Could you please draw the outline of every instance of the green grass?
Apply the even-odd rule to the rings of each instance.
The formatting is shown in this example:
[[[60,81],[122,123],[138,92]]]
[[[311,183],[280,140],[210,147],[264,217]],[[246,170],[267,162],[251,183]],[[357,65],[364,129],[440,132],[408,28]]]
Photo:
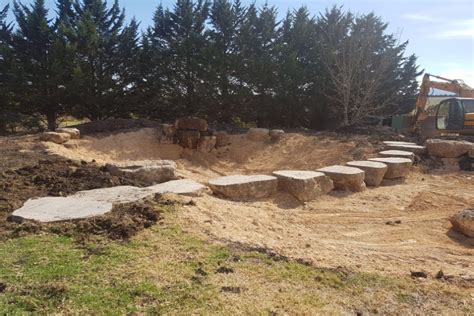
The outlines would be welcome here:
[[[439,306],[440,312],[448,311],[468,294],[448,285],[428,282],[421,284],[407,278],[397,278],[364,273],[355,273],[326,269],[319,269],[289,260],[279,260],[255,251],[246,251],[209,243],[187,233],[174,223],[175,212],[167,212],[163,223],[143,232],[129,242],[112,242],[99,237],[84,244],[76,242],[72,237],[64,237],[51,234],[35,235],[10,240],[0,245],[0,281],[6,285],[5,291],[0,294],[0,314],[50,313],[115,315],[131,313],[216,314],[227,314],[310,313],[336,314],[361,310],[389,313],[402,310],[417,311]],[[220,267],[232,268],[234,273],[223,274],[216,271]],[[423,297],[423,304],[419,306],[413,304],[413,297]],[[437,293],[443,294],[443,301],[439,298]],[[469,306],[461,310],[469,313]],[[222,291],[225,287],[232,292]]]

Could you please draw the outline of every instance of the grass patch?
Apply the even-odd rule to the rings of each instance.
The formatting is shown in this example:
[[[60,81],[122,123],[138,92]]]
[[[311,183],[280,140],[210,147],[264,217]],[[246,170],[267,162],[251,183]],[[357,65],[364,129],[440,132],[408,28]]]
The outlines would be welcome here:
[[[464,292],[451,285],[429,280],[421,284],[409,278],[398,278],[339,270],[319,269],[290,260],[284,260],[255,251],[249,251],[212,244],[189,234],[175,224],[176,210],[170,208],[164,211],[164,221],[141,232],[129,241],[113,241],[105,237],[98,237],[78,243],[74,236],[63,236],[47,233],[8,240],[0,245],[0,311],[5,314],[20,314],[27,313],[106,314],[111,315],[132,313],[159,314],[163,313],[184,314],[286,313],[307,314],[317,312],[325,314],[336,314],[359,311],[393,313],[402,311],[421,312],[427,309],[442,313],[453,309],[469,313],[469,289]],[[462,307],[458,301],[468,302]]]

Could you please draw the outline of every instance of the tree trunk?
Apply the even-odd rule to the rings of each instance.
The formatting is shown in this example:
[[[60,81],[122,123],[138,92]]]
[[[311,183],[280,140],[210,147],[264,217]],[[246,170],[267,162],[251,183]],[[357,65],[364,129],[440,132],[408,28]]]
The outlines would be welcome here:
[[[49,113],[45,116],[47,116],[47,120],[48,128],[50,131],[55,131],[56,129],[56,122],[57,118],[56,113]]]

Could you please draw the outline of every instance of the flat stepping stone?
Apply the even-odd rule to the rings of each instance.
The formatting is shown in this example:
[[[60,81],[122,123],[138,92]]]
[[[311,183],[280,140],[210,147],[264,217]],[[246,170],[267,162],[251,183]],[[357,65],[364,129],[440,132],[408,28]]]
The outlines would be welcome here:
[[[277,177],[265,175],[232,175],[230,176],[221,177],[209,180],[209,185],[212,191],[215,193],[231,199],[237,199],[235,200],[243,199],[264,198],[276,193],[278,185]]]
[[[389,179],[403,178],[407,176],[409,172],[412,165],[412,161],[411,159],[395,157],[382,157],[378,158],[372,158],[367,160],[371,161],[380,162],[386,164],[388,167],[388,169],[384,177],[384,178]]]
[[[395,145],[393,146],[400,145],[417,145],[416,143],[412,142],[396,141],[383,141],[383,144],[386,145]]]
[[[384,177],[389,167],[384,163],[372,161],[352,161],[347,163],[347,166],[358,168],[364,171],[365,174],[364,181],[366,185],[373,186],[379,186],[383,180]]]
[[[314,199],[331,191],[334,187],[333,181],[323,173],[311,171],[291,170],[282,170],[273,172],[273,175],[278,178],[278,188],[283,191],[287,192],[296,198],[301,201],[309,201]]]
[[[451,218],[450,220],[454,229],[457,231],[462,233],[469,237],[473,237],[474,239],[474,209],[467,209],[460,212]]]
[[[379,152],[379,155],[383,157],[397,157],[411,159],[413,162],[414,160],[415,155],[414,153],[409,151],[395,150],[385,150],[387,151],[383,151]]]
[[[199,196],[203,194],[207,189],[207,187],[203,185],[192,180],[186,179],[182,179],[180,180],[176,180],[170,181],[150,187],[145,188],[150,191],[154,194],[158,193],[159,194],[171,193],[175,194],[191,196]]]
[[[408,151],[418,155],[424,154],[426,151],[426,147],[424,146],[408,144],[388,144],[390,145],[386,145],[387,150],[395,150]]]
[[[44,223],[88,218],[105,214],[112,210],[113,204],[109,202],[96,200],[74,196],[67,197],[47,197],[36,199],[30,199],[19,209],[13,212],[12,219],[16,221],[29,220],[33,220]]]
[[[338,165],[326,167],[316,170],[323,173],[329,177],[334,183],[335,188],[341,190],[347,190],[355,192],[359,192],[365,190],[366,186],[364,180],[365,175],[364,171],[358,168]]]
[[[80,191],[73,195],[74,196],[80,198],[112,203],[114,204],[119,203],[123,204],[137,201],[146,197],[153,195],[154,194],[145,189],[147,188],[142,188],[131,186],[115,186],[117,187],[104,188],[82,191]]]

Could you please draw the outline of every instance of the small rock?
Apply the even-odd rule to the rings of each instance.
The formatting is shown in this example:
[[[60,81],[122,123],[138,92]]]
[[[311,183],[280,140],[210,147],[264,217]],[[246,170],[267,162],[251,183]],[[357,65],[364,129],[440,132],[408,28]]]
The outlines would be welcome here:
[[[461,211],[450,219],[452,225],[455,230],[469,237],[473,237],[474,239],[474,209],[467,209]]]
[[[57,144],[62,144],[70,140],[71,138],[70,134],[65,133],[51,132],[46,132],[42,134],[40,138],[42,141],[53,142]]]
[[[55,132],[61,133],[65,133],[70,135],[70,139],[80,139],[80,133],[79,129],[75,128],[59,128],[55,130],[57,131]]]
[[[216,274],[217,273],[225,274],[234,273],[234,269],[233,268],[221,266],[222,267],[220,267],[216,270]]]
[[[285,132],[283,130],[279,129],[272,129],[271,131],[270,129],[269,135],[272,141],[276,142],[277,141],[278,141],[284,136]]]

